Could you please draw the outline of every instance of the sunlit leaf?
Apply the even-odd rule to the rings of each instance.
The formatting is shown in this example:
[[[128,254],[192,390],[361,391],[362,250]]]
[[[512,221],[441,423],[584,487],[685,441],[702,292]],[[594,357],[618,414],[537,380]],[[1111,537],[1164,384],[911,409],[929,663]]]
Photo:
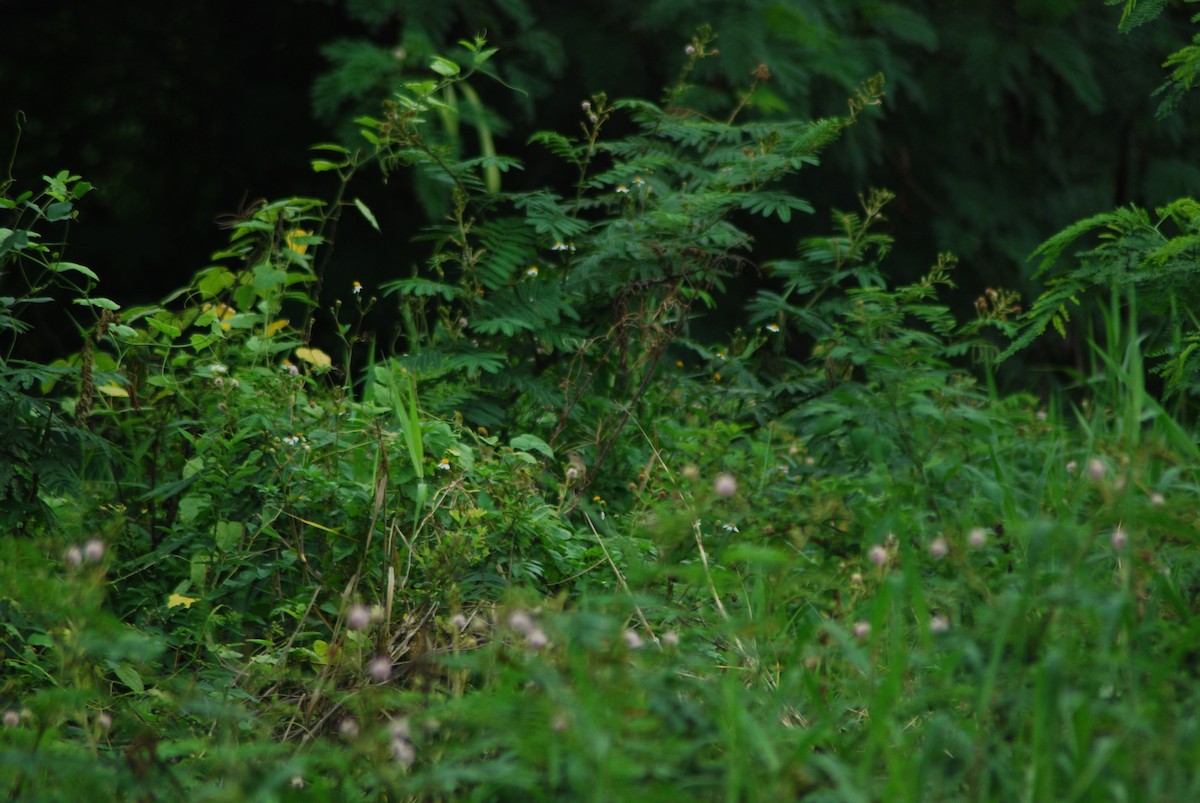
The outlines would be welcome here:
[[[169,595],[167,603],[167,607],[170,608],[181,606],[188,609],[194,603],[198,601],[198,598],[192,598],[180,594],[174,593]]]
[[[331,357],[321,350],[314,348],[301,347],[295,350],[295,354],[297,358],[312,365],[319,367],[330,367],[332,363]]]

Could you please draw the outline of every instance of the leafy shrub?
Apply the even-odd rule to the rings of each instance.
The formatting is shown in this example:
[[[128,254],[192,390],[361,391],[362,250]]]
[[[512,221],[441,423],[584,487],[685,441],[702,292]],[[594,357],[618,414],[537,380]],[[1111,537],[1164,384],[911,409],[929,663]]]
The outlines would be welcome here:
[[[1122,392],[1095,399],[1073,430],[1031,395],[1001,399],[987,381],[994,333],[1012,333],[1015,298],[1000,291],[979,301],[975,320],[960,324],[944,302],[956,260],[942,254],[922,280],[891,287],[882,266],[893,240],[880,229],[890,193],[865,193],[860,214],[836,213],[830,236],[803,238],[794,258],[763,265],[773,285],[750,299],[740,327],[711,339],[694,321],[757,257],[746,221],[813,211],[791,191],[832,141],[879,100],[880,80],[867,80],[846,116],[807,123],[740,122],[749,89],[723,120],[693,113],[687,81],[713,51],[711,32],[700,30],[665,104],[590,98],[578,138],[540,131],[532,139],[565,164],[575,191],[496,192],[486,171],[521,167],[505,157],[464,158],[427,133],[450,90],[492,58],[482,39],[465,43],[467,61],[433,60],[437,80],[410,83],[362,126],[367,148],[320,145],[313,167],[340,177],[333,203],[296,197],[263,204],[232,224],[229,247],[163,304],[126,310],[81,291],[84,310],[101,309],[77,357],[13,380],[13,399],[52,421],[80,452],[71,488],[22,489],[55,515],[2,542],[0,779],[12,798],[71,799],[85,783],[97,796],[214,799],[880,799],[1193,797],[1198,737],[1191,719],[1195,561],[1196,447],[1144,392],[1136,332],[1105,354]],[[428,257],[374,294],[353,283],[330,311],[316,307],[334,225],[344,207],[375,218],[347,189],[366,164],[421,172],[451,211],[423,237]],[[14,476],[27,481],[47,454],[24,415]],[[368,310],[393,302],[402,330],[396,342],[363,328]],[[984,382],[967,369],[970,354],[983,358]],[[1143,414],[1165,422],[1142,434]]]

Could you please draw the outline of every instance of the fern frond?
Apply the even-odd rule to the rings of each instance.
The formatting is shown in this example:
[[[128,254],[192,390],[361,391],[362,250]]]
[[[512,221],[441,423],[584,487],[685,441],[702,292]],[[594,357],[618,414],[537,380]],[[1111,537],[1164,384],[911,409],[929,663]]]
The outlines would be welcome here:
[[[479,228],[480,239],[483,255],[476,266],[477,278],[490,292],[509,285],[536,261],[537,249],[537,237],[521,218],[507,217],[487,222]]]
[[[463,291],[458,287],[418,277],[394,280],[381,284],[382,295],[387,296],[394,294],[405,296],[428,298],[437,296],[446,301],[451,301],[464,295]]]

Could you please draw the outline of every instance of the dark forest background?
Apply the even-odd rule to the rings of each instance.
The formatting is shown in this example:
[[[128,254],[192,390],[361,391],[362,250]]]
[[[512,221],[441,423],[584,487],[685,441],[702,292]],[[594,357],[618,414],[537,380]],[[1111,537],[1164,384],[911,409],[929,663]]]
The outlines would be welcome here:
[[[1193,31],[1183,3],[1132,36],[1117,32],[1121,9],[1098,0],[984,0],[968,3],[927,0],[642,1],[448,0],[434,4],[404,0],[212,0],[203,3],[67,2],[6,3],[3,7],[5,46],[0,54],[0,151],[16,182],[31,185],[43,174],[69,168],[99,187],[81,208],[84,222],[71,234],[71,257],[101,274],[105,293],[126,303],[152,302],[187,280],[228,237],[217,222],[261,198],[331,193],[331,179],[308,171],[309,146],[320,141],[354,141],[353,116],[374,113],[395,85],[427,73],[428,58],[481,31],[500,51],[493,64],[503,82],[478,82],[499,152],[526,158],[526,171],[504,177],[514,189],[545,182],[527,135],[537,129],[577,130],[580,101],[593,93],[658,98],[683,61],[683,48],[699,24],[712,23],[723,57],[704,62],[715,108],[726,103],[759,61],[771,68],[772,79],[757,99],[760,116],[801,118],[842,113],[855,85],[878,70],[889,80],[884,112],[850,131],[803,190],[819,214],[793,222],[794,240],[760,243],[764,253],[788,254],[802,235],[827,228],[830,208],[854,208],[858,193],[879,185],[899,194],[889,216],[898,245],[888,267],[902,279],[918,276],[941,250],[960,256],[963,308],[986,286],[1005,285],[1031,297],[1029,252],[1073,220],[1129,202],[1153,206],[1196,191],[1200,174],[1193,159],[1196,116],[1187,107],[1156,119],[1163,56],[1187,43]],[[355,189],[379,215],[383,237],[349,215],[340,233],[332,269],[380,282],[422,260],[407,239],[439,211],[417,186],[398,178],[388,183],[360,180]],[[71,348],[69,336],[46,324],[41,341],[50,352]]]

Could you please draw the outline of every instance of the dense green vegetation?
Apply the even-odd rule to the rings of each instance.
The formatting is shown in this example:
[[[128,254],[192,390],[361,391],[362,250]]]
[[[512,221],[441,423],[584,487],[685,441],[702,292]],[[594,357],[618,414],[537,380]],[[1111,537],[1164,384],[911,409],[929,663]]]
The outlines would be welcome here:
[[[383,105],[350,112],[347,84],[321,84],[330,112],[357,114],[341,139],[313,146],[311,168],[330,183],[328,196],[265,200],[228,221],[228,243],[184,285],[158,303],[136,307],[108,296],[100,273],[70,259],[67,230],[86,226],[91,184],[68,171],[0,186],[0,272],[0,349],[0,792],[19,800],[224,800],[1188,800],[1198,798],[1199,455],[1189,403],[1198,388],[1197,322],[1190,310],[1200,201],[1173,198],[1154,211],[1122,206],[1045,233],[1033,259],[1042,290],[1033,300],[997,285],[962,300],[957,257],[932,247],[920,276],[892,270],[895,192],[865,187],[850,210],[817,205],[825,161],[876,123],[890,82],[869,71],[845,83],[837,117],[794,104],[764,61],[728,80],[723,32],[703,26],[675,49],[677,73],[661,97],[580,97],[565,130],[526,128],[523,160],[497,148],[494,98],[521,69],[481,36],[422,53],[422,69],[382,88]],[[395,250],[384,280],[348,272],[333,254],[350,219],[389,238],[366,190],[382,178],[414,188],[433,222]],[[1071,330],[1085,347],[1062,393],[1002,392],[996,377],[1004,359]],[[17,360],[33,313],[48,306],[76,326],[83,348],[61,361]],[[1174,52],[1166,98],[1177,106],[1194,80],[1192,47]],[[1159,16],[1166,3],[1127,3],[1120,25],[1129,30]],[[772,253],[803,215],[826,227]]]

